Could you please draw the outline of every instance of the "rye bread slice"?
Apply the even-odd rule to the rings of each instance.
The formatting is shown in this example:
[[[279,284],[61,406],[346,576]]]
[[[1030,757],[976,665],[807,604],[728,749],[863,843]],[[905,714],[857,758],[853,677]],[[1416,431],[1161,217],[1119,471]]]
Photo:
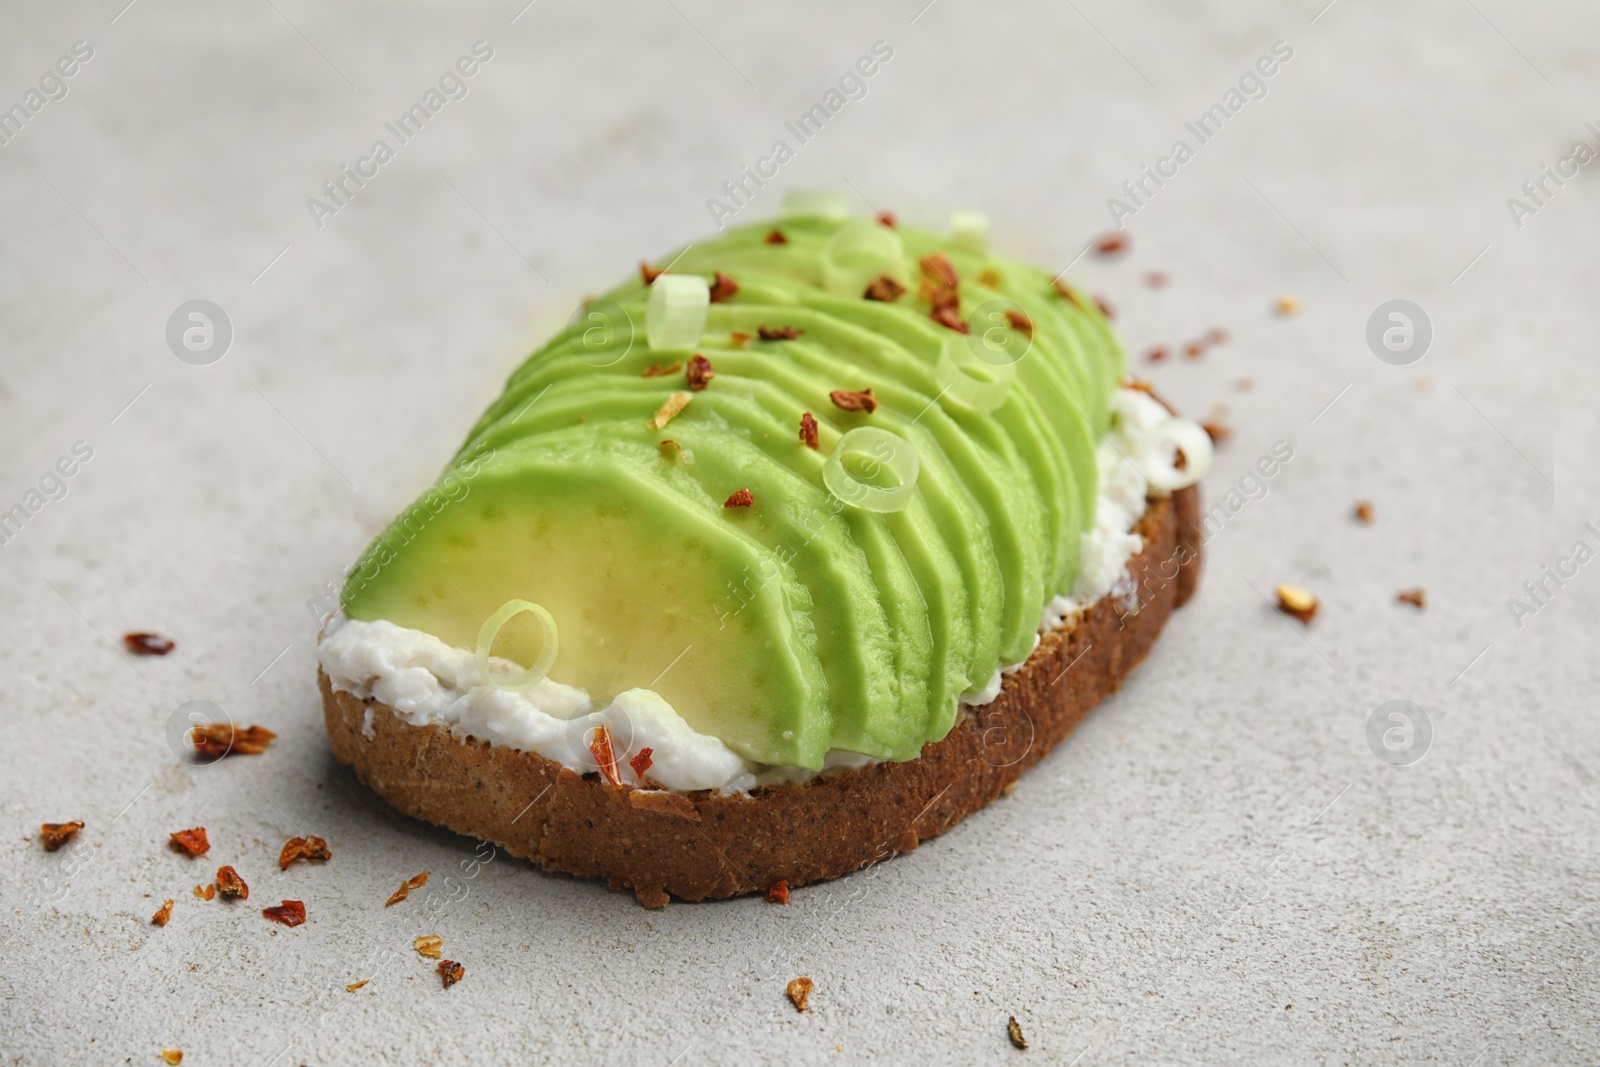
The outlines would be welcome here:
[[[881,763],[798,784],[762,788],[745,795],[653,791],[606,784],[597,774],[580,775],[542,756],[403,722],[385,703],[335,691],[319,669],[327,732],[334,755],[393,806],[408,814],[496,844],[549,870],[606,879],[613,889],[631,888],[646,907],[663,907],[673,897],[694,901],[763,892],[780,879],[792,887],[837,877],[916,847],[996,798],[1057,744],[1146,657],[1168,618],[1196,589],[1200,568],[1199,495],[1193,487],[1150,501],[1137,529],[1144,546],[1126,565],[1138,589],[1136,611],[1112,594],[1046,635],[1022,669],[1006,677],[999,698],[985,707],[964,709],[952,731],[913,761]],[[361,732],[370,708],[372,738]]]

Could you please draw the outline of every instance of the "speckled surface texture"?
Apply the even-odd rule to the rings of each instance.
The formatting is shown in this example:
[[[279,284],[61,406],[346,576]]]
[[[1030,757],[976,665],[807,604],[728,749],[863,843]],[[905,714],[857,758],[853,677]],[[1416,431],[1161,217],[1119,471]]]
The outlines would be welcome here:
[[[11,106],[79,39],[95,52],[0,152],[0,509],[19,503],[79,440],[94,454],[0,551],[0,899],[0,1061],[151,1064],[172,1047],[190,1064],[927,1062],[1592,1064],[1600,1053],[1600,723],[1594,715],[1600,563],[1577,563],[1534,604],[1522,588],[1584,541],[1600,549],[1594,356],[1600,199],[1591,166],[1532,200],[1520,189],[1600,127],[1600,11],[1580,2],[1262,3],[1006,5],[1005,22],[969,0],[780,8],[705,2],[383,4],[7,3],[0,7],[0,106]],[[1079,260],[1070,277],[1114,303],[1131,356],[1182,409],[1232,427],[1205,488],[1218,501],[1280,440],[1294,456],[1212,531],[1202,589],[1129,684],[1004,800],[912,854],[774,906],[753,899],[651,912],[599,885],[551,875],[393,813],[333,760],[323,738],[308,603],[440,466],[515,362],[590,293],[711,227],[705,200],[760,156],[880,38],[895,54],[738,218],[776,213],[783,186],[827,186],[934,227],[953,209],[986,209],[1000,250],[1063,267],[1109,224],[1106,202],[1282,39],[1294,56],[1127,221],[1131,252]],[[494,58],[320,230],[304,205],[481,38]],[[281,734],[267,755],[187,768],[168,749],[168,719],[194,699]],[[225,358],[204,367],[178,361],[164,338],[172,310],[199,297],[225,308],[235,335]],[[1393,297],[1424,307],[1434,338],[1420,362],[1390,366],[1367,348],[1367,317]],[[1425,707],[1434,736],[1420,761],[1392,767],[1368,747],[1368,716],[1392,698]],[[248,903],[198,902],[189,891],[231,862],[252,886]],[[1322,612],[1304,629],[1264,602],[1282,581],[1313,589]],[[333,861],[276,870],[278,847],[296,832],[326,837]],[[448,991],[410,945],[427,933],[468,970]],[[129,659],[115,646],[127,630],[156,630],[178,641],[170,657]],[[208,827],[212,853],[192,862],[165,849],[168,832]],[[79,845],[45,854],[37,824],[83,818]],[[288,930],[259,914],[282,898],[305,900],[309,922]],[[1191,361],[1180,347],[1213,327],[1232,336]],[[805,1016],[783,994],[797,974],[816,980]],[[426,868],[429,886],[385,910],[396,884]],[[1016,1015],[1032,1047],[1010,1048],[1006,1016]],[[1281,293],[1302,297],[1303,315],[1272,314]],[[169,926],[148,924],[165,896],[177,901]],[[1351,520],[1355,500],[1373,501],[1374,524]],[[1422,613],[1393,598],[1426,587]]]

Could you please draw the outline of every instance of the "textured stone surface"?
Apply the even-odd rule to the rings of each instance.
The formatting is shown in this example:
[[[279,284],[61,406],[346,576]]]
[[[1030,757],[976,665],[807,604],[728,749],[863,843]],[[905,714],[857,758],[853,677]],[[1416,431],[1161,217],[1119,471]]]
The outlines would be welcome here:
[[[1591,562],[1517,628],[1505,602],[1600,521],[1594,362],[1600,198],[1588,169],[1516,229],[1505,199],[1567,154],[1599,96],[1600,13],[1579,2],[1386,5],[1265,3],[1008,5],[1008,24],[961,0],[883,5],[555,4],[465,4],[141,3],[9,5],[0,20],[0,105],[11,105],[79,38],[96,55],[0,154],[0,504],[9,507],[80,439],[95,455],[0,553],[0,814],[9,830],[0,846],[0,1062],[147,1062],[174,1046],[192,1063],[239,1063],[923,1061],[1588,1063],[1599,1055],[1600,812],[1593,646],[1600,578]],[[953,208],[988,210],[999,248],[1064,266],[1108,223],[1104,199],[1159,156],[1279,38],[1295,56],[1132,220],[1126,256],[1078,261],[1072,277],[1114,303],[1131,354],[1227,328],[1230,342],[1147,368],[1177,406],[1234,428],[1205,487],[1215,502],[1281,439],[1295,456],[1208,540],[1205,584],[1131,681],[1004,799],[911,854],[772,906],[754,898],[650,912],[590,883],[546,873],[395,813],[334,761],[324,740],[306,603],[436,471],[519,357],[593,291],[708,229],[707,196],[757,158],[880,37],[896,54],[783,170],[780,184],[834,187],[934,226]],[[481,37],[495,58],[320,231],[304,204]],[[185,769],[165,741],[174,709],[199,698],[280,733],[268,754]],[[1389,367],[1367,351],[1367,316],[1395,296],[1427,308],[1436,337],[1421,363]],[[1426,706],[1436,732],[1421,762],[1392,768],[1367,747],[1368,715],[1394,697]],[[226,308],[235,338],[220,363],[186,366],[165,345],[168,315],[195,297]],[[1280,581],[1312,588],[1324,606],[1307,630],[1263,602]],[[252,885],[248,903],[198,902],[188,890],[228,862]],[[125,630],[159,630],[179,643],[168,658],[127,660],[114,645]],[[468,970],[449,991],[410,943],[427,933]],[[333,860],[275,869],[284,839],[324,836]],[[84,818],[81,846],[43,853],[36,826]],[[171,830],[207,826],[212,852],[192,862],[166,849]],[[258,913],[283,898],[304,900],[309,921],[289,930]],[[807,1014],[794,1012],[783,985],[802,973],[817,982]],[[430,883],[387,910],[395,885],[426,868]],[[776,211],[782,189],[769,186],[740,218]],[[1299,318],[1271,314],[1284,291],[1305,299]],[[1427,610],[1393,602],[1396,590],[1421,585]],[[1032,1046],[1017,1054],[1005,1039],[1014,1014]],[[1357,498],[1375,504],[1372,527],[1349,520]],[[164,897],[177,900],[167,927],[148,925]]]

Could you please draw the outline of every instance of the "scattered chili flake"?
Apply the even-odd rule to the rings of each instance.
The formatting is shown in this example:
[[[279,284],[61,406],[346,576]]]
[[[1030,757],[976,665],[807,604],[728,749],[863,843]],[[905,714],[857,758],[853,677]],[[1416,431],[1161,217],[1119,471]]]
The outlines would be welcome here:
[[[169,920],[175,903],[173,899],[165,899],[162,906],[152,917],[151,922],[157,926],[165,926]]]
[[[758,326],[758,335],[763,340],[793,340],[804,334],[804,330],[789,326],[774,327]]]
[[[688,405],[692,399],[692,394],[687,392],[673,392],[663,403],[656,413],[647,423],[648,428],[656,430],[662,429]]]
[[[1151,348],[1146,354],[1147,361],[1152,363],[1164,361],[1168,356],[1168,351],[1166,347],[1158,345]]]
[[[670,461],[674,461],[682,451],[682,447],[679,442],[673,439],[664,439],[658,443],[658,447],[663,457]]]
[[[1026,1050],[1028,1045],[1020,1025],[1014,1016],[1008,1016],[1007,1032],[1008,1038],[1013,1046],[1020,1050]]]
[[[629,762],[636,775],[642,782],[652,763],[653,748],[644,747]]]
[[[1145,393],[1154,396],[1153,386],[1150,382],[1130,376],[1125,376],[1118,384],[1123,388],[1137,390]]]
[[[1103,257],[1116,255],[1127,250],[1131,242],[1127,236],[1120,232],[1112,232],[1096,238],[1093,244],[1093,249],[1096,254]]]
[[[314,836],[290,838],[281,849],[279,861],[281,871],[298,859],[325,861],[331,858],[331,854],[324,839]]]
[[[601,775],[611,784],[620,786],[622,784],[617,765],[617,761],[609,731],[605,725],[600,725],[595,728],[593,737],[588,747],[596,762]]]
[[[1205,353],[1206,347],[1205,343],[1200,340],[1195,340],[1187,343],[1184,348],[1184,352],[1187,357],[1191,359],[1196,359],[1200,357]]]
[[[438,964],[436,969],[442,979],[444,988],[448,988],[463,978],[466,970],[463,965],[457,962],[449,960],[443,960]]]
[[[734,331],[730,333],[730,340],[735,347],[743,349],[747,347],[752,335],[744,332]]]
[[[781,245],[789,243],[789,239],[786,236],[780,229],[774,228],[764,237],[764,242],[770,245]]]
[[[1253,379],[1247,377],[1236,380],[1234,384],[1237,391],[1242,392],[1249,392],[1253,390],[1254,386]]]
[[[1011,326],[1030,337],[1033,335],[1034,325],[1030,317],[1019,309],[1014,308],[1005,310],[1005,317]]]
[[[1116,316],[1114,307],[1102,296],[1096,294],[1093,298],[1093,302],[1104,317],[1109,321],[1114,321]]]
[[[998,272],[991,268],[986,268],[979,276],[979,283],[987,287],[997,289],[1001,287],[1003,283],[1003,278]]]
[[[1222,328],[1211,328],[1205,334],[1203,339],[1207,345],[1215,345],[1227,343],[1231,338],[1230,332]]]
[[[348,992],[354,992],[364,987],[371,980],[362,980],[360,981],[348,984],[345,987]]]
[[[790,893],[786,880],[781,879],[774,882],[768,889],[766,893],[766,900],[770,903],[786,905],[789,901]]]
[[[216,887],[214,883],[203,885],[196,885],[193,891],[195,896],[201,899],[208,901],[213,900],[216,894]]]
[[[683,365],[681,361],[675,361],[668,365],[652,364],[643,371],[641,377],[648,378],[666,376],[677,372],[682,369]]]
[[[395,892],[386,902],[385,907],[391,906],[406,899],[411,891],[425,885],[428,880],[429,872],[424,871],[403,882]]]
[[[163,1049],[160,1054],[161,1058],[168,1064],[174,1067],[182,1062],[184,1054],[181,1050],[173,1049]]]
[[[1146,287],[1153,290],[1158,290],[1163,289],[1170,284],[1170,279],[1165,273],[1153,270],[1145,273],[1143,277],[1143,282]]]
[[[263,753],[277,736],[274,732],[259,726],[240,727],[232,723],[215,723],[198,725],[190,729],[187,736],[190,743],[202,755],[218,758],[232,754],[255,755]]]
[[[130,632],[123,635],[123,642],[130,652],[140,655],[165,656],[175,649],[175,642],[158,634],[151,632]]]
[[[864,299],[882,302],[894,302],[906,292],[906,287],[888,275],[880,275],[867,286],[863,294]]]
[[[647,261],[641,260],[639,265],[642,281],[647,286],[651,285],[664,271],[655,269],[650,266]]]
[[[957,272],[945,253],[941,251],[923,258],[919,261],[919,265],[924,274],[940,283],[947,288],[956,288],[959,283]]]
[[[688,386],[692,391],[703,391],[716,375],[708,358],[696,353],[691,357],[686,370],[686,378]]]
[[[1285,613],[1293,616],[1303,623],[1308,624],[1316,614],[1319,605],[1317,598],[1307,590],[1289,585],[1280,585],[1275,588],[1279,609]]]
[[[41,839],[46,851],[55,851],[59,849],[74,837],[86,824],[80,820],[74,820],[63,823],[47,823],[41,824],[40,833]]]
[[[898,226],[898,220],[897,215],[892,211],[888,210],[884,210],[877,213],[877,221],[882,225],[891,228]]]
[[[941,305],[933,308],[930,312],[930,317],[938,324],[962,334],[966,334],[970,332],[968,324],[960,318],[959,310],[955,306],[949,305]]]
[[[799,425],[799,439],[805,445],[814,450],[819,449],[819,425],[811,412],[807,411],[802,414]]]
[[[876,410],[878,403],[871,388],[857,391],[839,390],[832,390],[829,395],[832,402],[836,407],[846,411],[858,411],[870,414]]]
[[[1205,421],[1200,424],[1214,444],[1220,445],[1232,436],[1232,430],[1222,424],[1211,421]]]
[[[306,914],[303,902],[296,900],[283,900],[279,906],[269,907],[262,910],[262,915],[270,920],[279,922],[290,928],[303,924],[306,920]]]
[[[414,949],[419,955],[432,959],[440,959],[442,955],[442,938],[437,935],[424,935],[414,939]]]
[[[1360,501],[1356,503],[1353,511],[1354,517],[1364,524],[1372,524],[1375,517],[1375,513],[1372,504],[1366,501]]]
[[[1283,294],[1276,298],[1274,305],[1274,309],[1277,314],[1284,317],[1289,317],[1297,315],[1303,310],[1303,301],[1299,296],[1292,294]]]
[[[1081,308],[1085,308],[1083,301],[1076,291],[1058,278],[1053,280],[1052,285],[1056,292],[1064,298]]]
[[[753,505],[753,497],[751,491],[747,488],[741,488],[729,496],[723,505],[725,509],[749,507]]]
[[[1399,592],[1396,597],[1397,601],[1411,604],[1419,610],[1425,609],[1426,603],[1425,589],[1418,587]]]
[[[814,988],[814,983],[809,977],[798,977],[788,982],[786,988],[787,995],[794,1005],[797,1011],[803,1012],[807,1010],[808,999]]]
[[[210,846],[205,827],[196,827],[175,832],[169,834],[169,845],[173,850],[182,852],[192,858],[203,854],[209,850]]]
[[[716,272],[709,290],[709,299],[711,303],[725,302],[739,292],[740,288],[737,282],[721,272]]]
[[[219,868],[216,874],[215,884],[218,893],[224,897],[243,899],[248,899],[249,893],[248,886],[232,865]]]

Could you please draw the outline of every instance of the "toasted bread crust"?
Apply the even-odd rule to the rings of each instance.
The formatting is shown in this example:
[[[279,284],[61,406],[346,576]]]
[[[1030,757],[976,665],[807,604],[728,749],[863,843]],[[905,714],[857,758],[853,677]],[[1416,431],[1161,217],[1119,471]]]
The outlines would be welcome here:
[[[1200,571],[1199,493],[1191,487],[1162,500],[1151,500],[1137,529],[1145,545],[1127,566],[1138,588],[1138,609],[1131,613],[1109,596],[1043,638],[1025,666],[1006,678],[1000,696],[988,706],[963,710],[950,734],[907,763],[885,762],[799,784],[758,789],[746,795],[652,792],[605,784],[597,775],[580,775],[538,754],[456,737],[434,726],[411,727],[381,702],[335,691],[319,670],[327,732],[335,756],[396,808],[419,818],[491,841],[550,870],[606,878],[614,889],[631,888],[646,907],[664,906],[671,897],[699,900],[760,892],[782,879],[792,888],[862,868],[940,834],[997,797],[1054,747],[1145,658],[1172,611],[1193,595]],[[370,706],[372,738],[361,733]]]

